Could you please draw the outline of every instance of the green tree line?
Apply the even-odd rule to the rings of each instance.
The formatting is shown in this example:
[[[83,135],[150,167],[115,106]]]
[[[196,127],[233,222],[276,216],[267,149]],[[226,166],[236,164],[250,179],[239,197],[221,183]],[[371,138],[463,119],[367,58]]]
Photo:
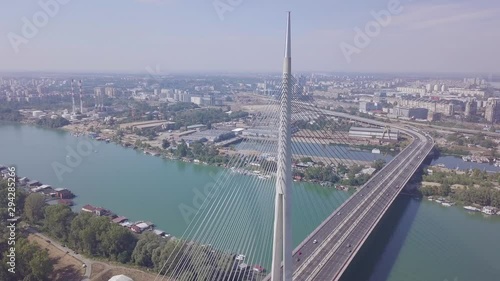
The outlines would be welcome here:
[[[12,218],[9,216],[8,203],[11,202],[8,198],[13,196],[9,196],[9,184],[4,180],[0,180],[0,271],[0,280],[15,280],[38,281],[48,281],[53,270],[54,263],[49,257],[47,250],[41,248],[35,243],[29,242],[26,238],[26,234],[18,229],[16,231],[16,240],[9,240],[10,233],[7,227],[7,219]],[[16,214],[24,216],[22,210],[25,208],[26,194],[17,187],[15,193],[15,198],[12,202],[15,204]],[[8,263],[10,259],[8,256],[11,247],[15,247],[15,253],[16,257],[15,264],[15,272],[13,273],[8,271],[10,267]],[[16,241],[14,245],[12,241]],[[16,224],[19,228],[19,223]]]
[[[62,117],[59,116],[55,118],[54,119],[49,117],[44,117],[37,120],[36,124],[39,126],[50,128],[59,128],[70,124],[70,122],[66,119]]]
[[[425,186],[420,188],[420,192],[425,196],[431,196],[435,195],[442,196],[449,196],[458,201],[468,204],[477,204],[483,206],[492,206],[500,208],[500,190],[494,188],[494,183],[500,183],[500,173],[490,173],[476,169],[471,171],[463,174],[439,172],[433,172],[432,175],[424,175],[423,180],[430,182],[436,182],[441,184],[441,186]],[[463,185],[464,188],[453,190],[450,187],[455,184]]]
[[[200,142],[195,142],[191,143],[189,147],[184,140],[177,144],[177,149],[171,151],[177,157],[185,157],[191,159],[197,159],[203,162],[210,164],[225,164],[229,162],[229,157],[225,155],[221,155],[216,147],[212,145],[206,145]]]
[[[18,122],[22,120],[22,117],[20,113],[17,109],[11,108],[3,105],[1,106],[0,107],[0,121]]]
[[[74,213],[69,206],[59,205],[45,205],[44,195],[34,193],[27,196],[19,195],[23,202],[19,202],[19,206],[23,206],[23,219],[34,226],[38,226],[44,233],[75,251],[91,257],[104,258],[113,261],[145,267],[158,272],[163,268],[163,273],[179,275],[180,280],[250,280],[248,272],[240,273],[233,255],[222,252],[207,246],[203,246],[196,243],[175,239],[167,239],[150,232],[138,235],[119,225],[111,222],[109,217],[97,216],[87,212]],[[48,253],[37,246],[21,239],[18,251],[23,258],[22,264],[18,265],[21,269],[15,279],[4,278],[0,280],[14,280],[47,281],[53,268],[53,261],[48,260]],[[2,259],[5,260],[5,246],[2,239]],[[4,191],[4,184],[1,185],[0,196]],[[229,275],[239,276],[234,278],[226,279]],[[0,209],[3,215],[5,210]],[[173,271],[177,267],[177,271]]]

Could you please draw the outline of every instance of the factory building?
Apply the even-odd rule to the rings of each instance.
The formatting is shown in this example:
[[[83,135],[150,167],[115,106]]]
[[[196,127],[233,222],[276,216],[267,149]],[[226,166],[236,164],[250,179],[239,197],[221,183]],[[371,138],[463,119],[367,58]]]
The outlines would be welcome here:
[[[411,108],[397,107],[393,109],[393,114],[399,117],[402,117],[414,119],[427,119],[428,117],[429,110],[426,108]]]
[[[349,131],[349,137],[352,138],[364,138],[385,140],[396,141],[399,139],[399,131],[397,130],[391,130],[383,128],[375,128],[355,127],[351,127]]]
[[[376,103],[363,101],[359,103],[359,112],[366,113],[376,110],[381,110],[382,108],[381,104],[380,103]]]

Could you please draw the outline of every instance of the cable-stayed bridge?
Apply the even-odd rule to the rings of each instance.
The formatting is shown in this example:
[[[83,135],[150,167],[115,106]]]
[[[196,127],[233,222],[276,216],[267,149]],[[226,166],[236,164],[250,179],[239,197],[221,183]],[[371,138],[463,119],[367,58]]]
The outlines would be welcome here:
[[[212,183],[203,188],[207,193],[207,198],[201,205],[181,238],[172,242],[165,252],[157,253],[155,257],[165,261],[155,280],[207,281],[212,280],[338,280],[390,206],[433,148],[434,144],[430,136],[410,128],[347,114],[342,108],[335,111],[320,108],[300,94],[300,87],[291,74],[291,32],[289,15],[286,40],[283,82],[277,91],[279,96],[259,96],[260,105],[249,107],[251,115],[237,137],[240,143],[223,151],[230,160]],[[368,131],[382,127],[385,133],[367,138],[352,138],[348,132],[352,126],[364,127]],[[359,148],[373,145],[402,149],[396,156],[362,152]],[[350,198],[346,192],[335,190],[345,185],[358,186]],[[383,168],[377,167],[376,162],[387,161]],[[397,138],[391,137],[396,132]]]
[[[431,151],[434,145],[430,137],[414,131],[405,130],[413,139],[412,143],[399,154],[353,195],[342,206],[337,209],[294,250],[293,256],[296,262],[296,266],[293,276],[293,280],[338,280],[349,265],[356,254],[397,196]],[[269,276],[266,280],[270,280]]]

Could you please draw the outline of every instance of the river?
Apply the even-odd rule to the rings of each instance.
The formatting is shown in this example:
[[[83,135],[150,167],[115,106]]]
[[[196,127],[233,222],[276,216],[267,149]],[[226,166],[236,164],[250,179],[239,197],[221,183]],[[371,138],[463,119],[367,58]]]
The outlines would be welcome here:
[[[43,129],[22,125],[0,124],[0,164],[16,164],[19,175],[28,177],[56,187],[70,188],[77,196],[75,210],[86,204],[105,207],[132,220],[152,221],[160,228],[176,236],[181,236],[191,219],[181,211],[185,206],[196,209],[203,197],[205,186],[210,183],[222,172],[220,168],[168,160],[146,155],[141,152],[119,146],[76,137],[64,131]],[[373,280],[389,280],[484,281],[497,280],[500,275],[500,244],[498,240],[500,232],[500,217],[487,217],[480,214],[471,214],[458,207],[447,208],[425,200],[419,201],[402,196],[393,205],[376,232],[364,247],[346,276],[344,281]],[[293,230],[294,243],[298,244],[328,213],[347,199],[350,194],[314,185],[304,183],[295,185]],[[444,157],[450,168],[458,164]],[[308,202],[295,198],[308,198]],[[320,207],[311,208],[310,203]],[[74,150],[79,157],[72,156]]]

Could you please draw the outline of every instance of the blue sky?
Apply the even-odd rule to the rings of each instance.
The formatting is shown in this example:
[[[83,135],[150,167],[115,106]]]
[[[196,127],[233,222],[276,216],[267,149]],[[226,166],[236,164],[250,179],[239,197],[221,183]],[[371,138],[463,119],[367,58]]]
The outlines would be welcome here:
[[[299,71],[443,72],[500,73],[500,2],[487,0],[399,0],[400,12],[389,12],[391,19],[369,38],[370,42],[362,46],[355,44],[356,26],[362,30],[374,20],[372,12],[389,11],[388,4],[398,0],[353,0],[349,1],[329,0],[304,1],[290,0],[56,0],[23,1],[0,0],[3,5],[0,11],[0,71],[55,71],[146,72],[146,68],[159,69],[163,73],[188,72],[279,72],[281,68],[285,29],[285,11],[292,10],[293,69]],[[33,16],[44,12],[39,2],[61,1],[67,4],[59,4],[59,11],[29,39],[23,35],[23,16],[33,23]],[[231,7],[220,18],[213,3],[223,3]],[[352,55],[344,55],[341,46],[351,46]],[[16,38],[18,52],[13,48],[12,37]]]

